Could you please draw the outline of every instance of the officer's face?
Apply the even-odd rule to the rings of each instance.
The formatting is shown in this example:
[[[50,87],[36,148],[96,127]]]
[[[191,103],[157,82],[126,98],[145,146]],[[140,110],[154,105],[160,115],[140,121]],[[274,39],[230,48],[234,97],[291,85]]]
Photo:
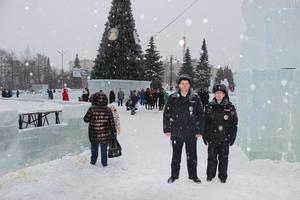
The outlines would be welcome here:
[[[188,92],[190,88],[190,86],[189,81],[186,80],[182,80],[179,85],[180,90],[183,92]]]
[[[225,95],[222,91],[219,91],[215,92],[215,97],[218,102],[221,102],[225,96]]]

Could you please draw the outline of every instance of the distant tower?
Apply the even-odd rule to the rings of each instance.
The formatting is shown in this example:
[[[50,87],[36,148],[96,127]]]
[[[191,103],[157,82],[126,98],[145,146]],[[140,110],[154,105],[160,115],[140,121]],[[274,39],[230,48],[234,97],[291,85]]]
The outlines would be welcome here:
[[[76,56],[74,63],[74,68],[80,68],[80,63],[79,58],[77,53]]]

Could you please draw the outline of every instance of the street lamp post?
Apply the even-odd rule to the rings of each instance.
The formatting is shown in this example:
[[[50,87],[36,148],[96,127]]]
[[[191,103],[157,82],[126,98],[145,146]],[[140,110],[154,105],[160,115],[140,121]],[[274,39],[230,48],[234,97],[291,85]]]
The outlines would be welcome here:
[[[4,85],[4,74],[3,76],[4,72],[4,69],[3,71],[4,65],[4,58],[2,55],[0,58],[0,64],[1,70],[0,68],[1,72],[0,70],[1,76],[1,87],[5,86]]]
[[[64,50],[57,50],[57,52],[61,55],[62,61],[62,67],[61,76],[61,80],[62,88],[64,88],[64,82],[63,78],[64,72],[63,66],[64,58],[64,54],[65,54],[68,52]]]
[[[170,59],[170,89],[172,92],[173,88],[172,84],[173,82],[173,57],[171,54]]]

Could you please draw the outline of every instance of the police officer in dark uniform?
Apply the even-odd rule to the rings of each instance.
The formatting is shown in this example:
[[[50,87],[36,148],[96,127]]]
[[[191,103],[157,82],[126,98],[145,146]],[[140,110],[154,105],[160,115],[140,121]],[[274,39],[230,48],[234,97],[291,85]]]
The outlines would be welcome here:
[[[179,178],[180,167],[182,151],[183,145],[185,144],[186,151],[187,157],[187,163],[189,178],[196,183],[201,183],[201,181],[197,175],[197,138],[200,137],[203,132],[204,119],[203,116],[203,108],[200,99],[197,94],[193,92],[190,88],[191,84],[191,78],[187,75],[181,75],[178,80],[179,90],[170,96],[167,104],[164,111],[163,126],[165,135],[171,137],[173,152],[171,167],[171,176],[168,180],[168,183],[172,183]]]
[[[218,167],[218,177],[222,183],[226,183],[227,176],[229,148],[230,145],[231,147],[234,143],[236,138],[238,119],[235,107],[230,102],[226,87],[224,84],[218,84],[213,87],[213,92],[215,96],[213,100],[209,104],[205,106],[204,110],[205,114],[205,129],[203,137],[203,140],[206,145],[208,144],[208,152],[207,175],[207,181],[211,181],[216,175],[217,165]]]

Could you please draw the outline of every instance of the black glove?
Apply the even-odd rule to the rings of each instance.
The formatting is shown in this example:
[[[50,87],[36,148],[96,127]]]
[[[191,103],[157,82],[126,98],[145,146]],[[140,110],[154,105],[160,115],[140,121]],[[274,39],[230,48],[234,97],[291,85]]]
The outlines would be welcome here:
[[[207,145],[207,140],[203,137],[202,136],[204,144]]]

